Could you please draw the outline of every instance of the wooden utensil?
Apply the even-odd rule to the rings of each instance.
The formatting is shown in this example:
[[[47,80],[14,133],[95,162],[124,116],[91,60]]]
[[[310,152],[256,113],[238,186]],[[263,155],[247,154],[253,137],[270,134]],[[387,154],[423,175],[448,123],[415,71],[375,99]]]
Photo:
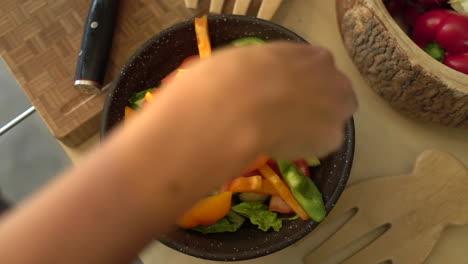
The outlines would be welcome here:
[[[280,6],[283,0],[262,0],[257,15],[258,19],[259,18],[270,20],[274,15]],[[234,6],[231,13],[241,15],[246,15],[250,5],[251,5],[252,0],[234,0]],[[220,14],[226,1],[224,0],[211,0],[210,5],[210,12],[213,13]],[[197,8],[198,4],[198,0],[185,0],[187,8]]]
[[[385,177],[366,181],[353,185],[346,189],[337,205],[325,222],[317,228],[312,235],[320,232],[329,225],[341,225],[336,233],[305,257],[305,264],[342,263],[350,264],[415,263],[421,263],[426,259],[439,238],[444,228],[451,224],[456,225],[468,224],[468,170],[462,163],[449,154],[435,150],[425,151],[417,160],[412,174],[392,177]]]

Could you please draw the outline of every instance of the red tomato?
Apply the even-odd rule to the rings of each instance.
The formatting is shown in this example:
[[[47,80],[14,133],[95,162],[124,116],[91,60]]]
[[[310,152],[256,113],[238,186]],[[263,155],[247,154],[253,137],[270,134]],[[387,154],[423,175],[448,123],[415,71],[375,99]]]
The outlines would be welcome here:
[[[406,6],[404,12],[404,19],[407,24],[415,26],[414,25],[419,17],[423,14],[422,10],[418,9],[417,7],[411,6]]]
[[[295,164],[298,168],[306,177],[311,178],[311,175],[309,167],[306,160],[305,159],[302,159],[294,161]]]
[[[434,41],[439,30],[449,16],[451,16],[451,11],[444,9],[438,9],[436,10],[432,10],[421,15],[416,21],[413,33],[413,39],[417,45],[424,49],[430,42]]]
[[[280,196],[275,195],[271,197],[269,205],[269,210],[272,211],[281,213],[285,214],[289,214],[294,212],[292,209]]]
[[[444,64],[458,71],[463,73],[468,74],[468,53],[464,53],[466,54],[462,54],[449,57],[444,61]]]

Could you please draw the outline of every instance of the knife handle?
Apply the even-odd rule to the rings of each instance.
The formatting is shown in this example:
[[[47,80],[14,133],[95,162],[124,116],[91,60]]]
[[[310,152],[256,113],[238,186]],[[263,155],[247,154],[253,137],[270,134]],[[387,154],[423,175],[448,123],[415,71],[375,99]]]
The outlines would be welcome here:
[[[82,39],[81,47],[79,52],[74,86],[87,93],[92,92],[96,93],[100,91],[102,87],[111,48],[118,10],[119,0],[93,0],[91,5]]]

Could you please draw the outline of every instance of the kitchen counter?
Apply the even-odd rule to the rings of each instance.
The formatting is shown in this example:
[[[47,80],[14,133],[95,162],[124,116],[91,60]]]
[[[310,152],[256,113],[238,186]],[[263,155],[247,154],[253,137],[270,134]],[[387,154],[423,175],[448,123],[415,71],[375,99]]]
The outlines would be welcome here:
[[[351,78],[360,103],[360,108],[355,115],[356,129],[356,149],[354,163],[350,180],[350,184],[374,177],[404,174],[410,172],[417,156],[425,150],[434,148],[451,153],[468,166],[468,130],[447,128],[418,121],[402,115],[394,110],[367,85],[361,77],[348,56],[341,41],[336,20],[334,1],[326,0],[288,0],[281,8],[274,21],[291,29],[313,43],[323,45],[331,49],[335,55],[338,66]],[[446,230],[428,259],[427,263],[468,263],[468,226],[453,226]],[[254,260],[243,262],[255,264],[266,263],[272,264],[279,263],[302,263],[302,259],[316,244],[317,239],[312,232],[304,241],[272,255]],[[168,263],[212,263],[184,255],[155,242],[141,255],[145,264]],[[73,149],[65,147],[72,160],[77,161],[90,149],[99,142],[96,136],[78,148]]]

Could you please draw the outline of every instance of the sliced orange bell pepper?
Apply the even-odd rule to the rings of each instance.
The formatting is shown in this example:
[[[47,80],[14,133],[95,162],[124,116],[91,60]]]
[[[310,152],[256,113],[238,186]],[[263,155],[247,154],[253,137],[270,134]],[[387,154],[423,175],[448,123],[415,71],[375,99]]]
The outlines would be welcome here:
[[[261,176],[257,175],[256,176],[242,177],[237,178],[233,180],[229,183],[222,187],[221,191],[230,191],[235,193],[238,192],[246,192],[262,194],[269,195],[278,195],[278,193],[274,187],[265,179]]]
[[[200,18],[195,18],[195,29],[198,46],[200,58],[205,59],[211,56],[211,50],[212,52],[209,34],[208,24],[208,20],[206,15]]]
[[[294,197],[287,185],[283,181],[273,170],[270,166],[265,165],[259,169],[262,174],[272,185],[275,188],[279,195],[292,209],[301,219],[305,220],[310,219],[308,215],[300,205]]]
[[[145,95],[145,102],[150,103],[154,102],[153,101],[153,94],[151,92],[147,92]]]
[[[228,214],[231,208],[232,192],[224,192],[217,195],[209,197],[204,199],[199,202],[183,216],[179,222],[179,226],[183,228],[192,228],[201,225],[209,225],[221,219]]]
[[[267,156],[260,156],[249,166],[245,172],[246,173],[256,170],[265,165],[269,159]]]
[[[244,177],[240,177],[235,179],[229,183],[228,188],[229,191],[236,192],[249,192],[260,191],[262,188],[262,176],[257,175],[257,176]]]
[[[176,75],[175,76],[176,78],[181,76],[187,72],[189,70],[185,69],[178,69]]]
[[[262,184],[262,188],[261,192],[259,192],[260,194],[273,195],[279,195],[277,191],[274,187],[268,180],[264,179],[263,180]]]
[[[133,118],[133,117],[136,113],[136,111],[130,107],[126,106],[125,109],[125,120],[129,120],[129,119]]]

